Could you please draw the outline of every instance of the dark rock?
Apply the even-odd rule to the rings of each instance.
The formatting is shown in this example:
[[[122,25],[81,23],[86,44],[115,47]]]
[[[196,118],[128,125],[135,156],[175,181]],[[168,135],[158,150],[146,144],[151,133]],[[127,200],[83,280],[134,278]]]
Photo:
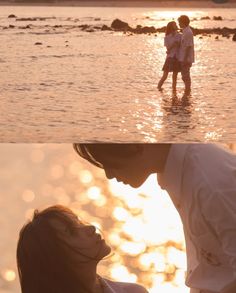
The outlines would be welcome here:
[[[116,30],[121,30],[121,31],[125,30],[129,30],[130,28],[128,24],[128,23],[122,21],[118,19],[116,19],[112,22],[111,27],[112,28]]]
[[[216,35],[215,40],[219,40],[219,36],[217,36]]]
[[[40,42],[36,42],[35,45],[42,45],[42,43]]]
[[[142,28],[142,33],[146,34],[155,33],[156,33],[156,28],[152,26],[150,27],[146,26]]]
[[[101,21],[101,18],[94,18],[94,21]]]
[[[36,18],[18,18],[15,20],[20,21],[35,21],[39,20],[35,17]]]
[[[90,28],[85,31],[87,32],[95,32],[95,30],[91,28]]]
[[[227,33],[222,33],[222,37],[228,38],[229,36],[229,34]]]
[[[111,31],[112,29],[106,25],[103,25],[101,28],[102,31],[107,31],[105,30]]]
[[[15,28],[15,26],[13,25],[9,25],[9,28]]]
[[[219,21],[223,20],[222,16],[213,16],[213,20],[217,20],[215,21],[221,20]]]
[[[209,16],[205,16],[200,18],[202,20],[209,20],[211,18]]]
[[[85,24],[83,25],[79,25],[78,27],[82,29],[80,30],[85,30],[89,28],[89,25]]]
[[[16,18],[16,15],[12,14],[8,15],[8,18]]]
[[[233,36],[232,40],[235,41],[236,41],[236,32]]]

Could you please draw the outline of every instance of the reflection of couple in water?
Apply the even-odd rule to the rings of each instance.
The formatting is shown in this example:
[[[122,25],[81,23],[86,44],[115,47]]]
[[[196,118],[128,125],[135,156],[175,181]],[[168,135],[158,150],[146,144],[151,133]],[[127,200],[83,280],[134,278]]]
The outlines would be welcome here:
[[[158,84],[158,89],[162,91],[163,84],[167,78],[169,73],[172,72],[172,86],[173,94],[177,93],[176,92],[177,77],[179,72],[181,72],[183,83],[184,81],[185,88],[183,97],[185,98],[189,96],[191,92],[191,84],[190,69],[194,60],[194,48],[193,33],[189,25],[190,21],[189,17],[185,15],[181,15],[178,19],[179,25],[182,30],[182,34],[178,32],[178,28],[175,21],[169,22],[167,26],[164,40],[164,44],[167,50],[166,53],[166,59],[163,68],[163,75]]]
[[[103,169],[108,179],[114,178],[135,188],[141,186],[150,175],[154,173],[158,174],[158,181],[161,188],[167,191],[182,220],[186,242],[187,265],[186,284],[191,288],[189,293],[236,293],[236,203],[235,199],[236,189],[236,155],[213,144],[75,144],[74,148],[79,155],[94,165]],[[110,253],[110,248],[96,232],[95,227],[82,223],[73,212],[63,207],[54,206],[41,212],[36,212],[32,221],[25,225],[21,231],[17,251],[17,260],[22,292],[23,293],[143,293],[148,292],[140,285],[122,282],[114,282],[98,276],[96,272],[97,264]]]

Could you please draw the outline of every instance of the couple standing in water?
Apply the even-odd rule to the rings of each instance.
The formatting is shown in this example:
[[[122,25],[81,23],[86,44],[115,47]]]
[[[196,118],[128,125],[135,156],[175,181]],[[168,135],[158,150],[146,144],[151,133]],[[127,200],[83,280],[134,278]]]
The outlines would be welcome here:
[[[182,77],[185,87],[183,98],[187,98],[191,93],[191,82],[190,69],[194,60],[194,46],[193,33],[189,25],[190,21],[189,17],[185,15],[181,15],[178,19],[179,25],[182,30],[182,34],[178,32],[178,28],[176,22],[174,21],[169,22],[167,26],[164,40],[164,44],[167,50],[166,53],[166,59],[163,68],[163,75],[160,80],[158,84],[158,89],[161,90],[164,83],[167,78],[169,73],[172,72],[172,89],[174,96],[176,93],[177,77],[179,72],[181,72]]]

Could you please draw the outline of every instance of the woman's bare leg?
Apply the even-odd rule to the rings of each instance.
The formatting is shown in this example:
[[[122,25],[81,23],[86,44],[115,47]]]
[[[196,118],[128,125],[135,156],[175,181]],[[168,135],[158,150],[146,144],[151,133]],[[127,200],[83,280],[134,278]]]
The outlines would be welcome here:
[[[167,79],[169,71],[168,73],[168,71],[164,71],[163,74],[163,75],[158,84],[158,89],[161,90],[162,86],[166,79]]]
[[[176,92],[177,79],[178,73],[179,72],[173,72],[172,79],[172,91],[175,92]]]

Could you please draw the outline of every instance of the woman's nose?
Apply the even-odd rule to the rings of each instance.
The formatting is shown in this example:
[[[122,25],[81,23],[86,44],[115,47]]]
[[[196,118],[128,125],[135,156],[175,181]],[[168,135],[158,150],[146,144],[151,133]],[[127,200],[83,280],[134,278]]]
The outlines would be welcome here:
[[[96,227],[92,225],[88,225],[90,226],[86,226],[87,232],[87,233],[91,235],[95,233],[96,231]]]

